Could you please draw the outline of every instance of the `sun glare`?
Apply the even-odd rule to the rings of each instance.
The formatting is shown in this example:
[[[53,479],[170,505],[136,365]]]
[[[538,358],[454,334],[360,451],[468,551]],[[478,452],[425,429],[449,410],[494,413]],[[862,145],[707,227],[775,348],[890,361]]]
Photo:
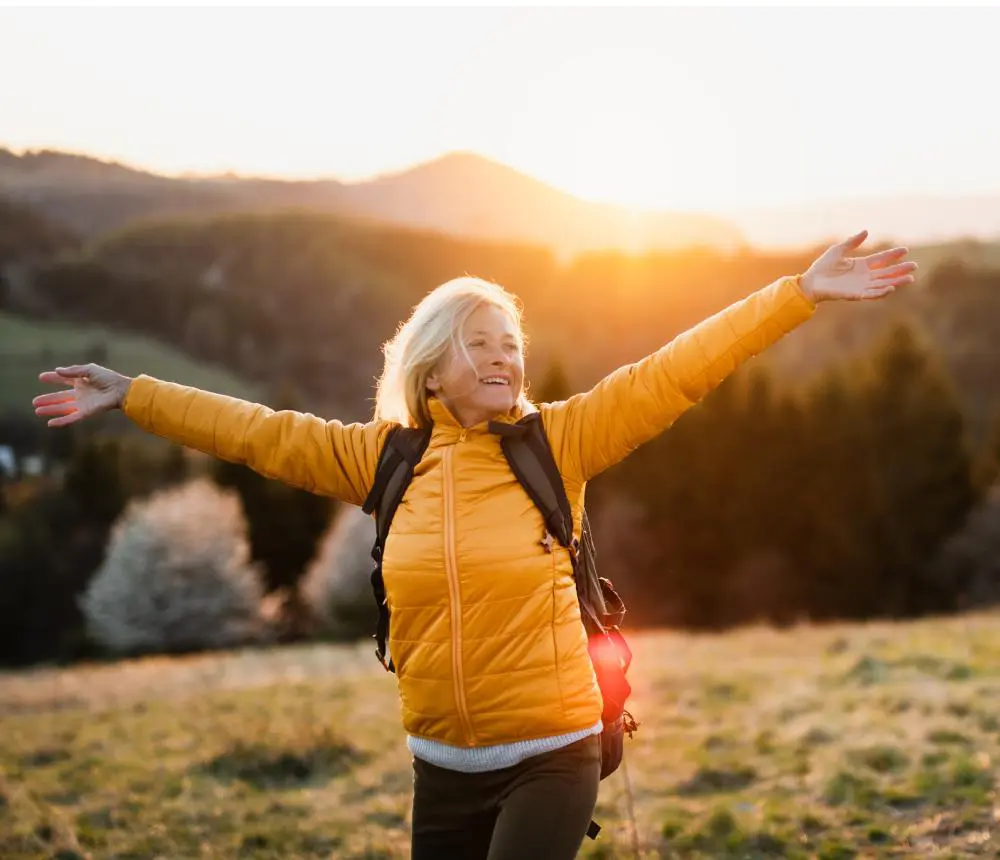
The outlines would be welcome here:
[[[732,164],[733,141],[738,135],[739,121],[750,108],[733,103],[733,98],[707,78],[693,78],[682,68],[675,68],[663,56],[631,55],[623,49],[598,66],[582,57],[567,61],[535,83],[541,97],[522,109],[515,122],[519,129],[528,124],[539,131],[527,142],[514,132],[503,146],[507,159],[517,149],[516,166],[580,197],[643,209],[698,209],[734,205],[752,198],[755,176]],[[746,141],[747,161],[761,162],[760,141]]]

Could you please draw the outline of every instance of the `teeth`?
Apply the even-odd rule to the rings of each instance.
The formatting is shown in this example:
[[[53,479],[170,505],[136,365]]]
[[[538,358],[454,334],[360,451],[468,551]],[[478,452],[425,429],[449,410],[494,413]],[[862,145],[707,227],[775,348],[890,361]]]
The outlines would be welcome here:
[[[490,377],[482,380],[483,383],[490,384],[498,384],[509,385],[508,381],[504,379],[495,377]]]

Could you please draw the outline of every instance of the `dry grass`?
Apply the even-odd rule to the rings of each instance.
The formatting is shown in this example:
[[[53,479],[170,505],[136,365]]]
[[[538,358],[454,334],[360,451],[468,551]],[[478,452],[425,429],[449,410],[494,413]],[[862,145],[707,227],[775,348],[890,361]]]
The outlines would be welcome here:
[[[627,760],[641,857],[1000,857],[1000,817],[995,778],[1000,747],[1000,618],[985,615],[910,624],[741,631],[724,636],[634,635],[637,733],[628,743]],[[0,675],[0,855],[4,858],[346,858],[407,857],[411,779],[393,680],[379,668],[367,644],[355,648],[318,645]],[[597,817],[605,828],[599,841],[583,846],[586,857],[634,857],[622,771],[603,784]]]

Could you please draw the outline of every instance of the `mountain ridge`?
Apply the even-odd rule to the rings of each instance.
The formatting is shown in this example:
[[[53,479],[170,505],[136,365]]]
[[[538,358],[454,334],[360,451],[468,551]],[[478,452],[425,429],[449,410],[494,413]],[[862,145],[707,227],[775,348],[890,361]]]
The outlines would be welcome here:
[[[439,230],[461,238],[524,242],[549,247],[564,257],[600,250],[670,250],[693,245],[732,250],[745,244],[741,233],[726,220],[698,213],[659,211],[637,212],[624,206],[584,200],[499,162],[465,150],[449,153],[407,168],[350,183],[330,178],[296,180],[234,175],[169,176],[138,169],[122,163],[54,150],[30,150],[20,155],[0,147],[0,192],[87,236],[122,228],[131,221],[184,216],[202,217],[228,212],[270,211],[291,208],[370,218],[401,226]]]

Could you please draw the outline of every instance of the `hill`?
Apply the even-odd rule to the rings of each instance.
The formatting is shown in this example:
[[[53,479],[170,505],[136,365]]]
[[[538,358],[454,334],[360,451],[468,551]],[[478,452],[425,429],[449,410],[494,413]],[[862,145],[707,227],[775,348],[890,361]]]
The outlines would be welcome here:
[[[33,321],[0,312],[0,413],[22,414],[34,417],[30,399],[51,389],[38,381],[37,374],[60,364],[96,362],[130,375],[146,373],[240,397],[259,398],[264,394],[262,387],[244,381],[227,369],[194,360],[173,347],[142,337],[108,329],[102,326]]]
[[[976,195],[921,194],[823,200],[812,204],[743,208],[723,218],[705,212],[636,212],[612,205],[580,200],[500,163],[466,152],[454,152],[407,169],[352,184],[331,179],[292,181],[236,176],[171,177],[73,153],[43,150],[18,154],[0,147],[0,194],[27,203],[70,229],[92,237],[142,219],[241,212],[272,212],[292,209],[374,219],[404,226],[440,230],[460,237],[541,244],[551,248],[564,260],[584,251],[615,249],[629,252],[697,246],[729,250],[746,245],[773,252],[826,243],[865,227],[892,242],[931,245],[971,239],[990,243],[1000,238],[1000,194],[986,192]]]
[[[585,253],[566,263],[539,244],[460,239],[440,230],[401,228],[362,219],[317,213],[245,214],[140,222],[82,244],[63,228],[25,206],[0,206],[8,250],[0,259],[0,307],[35,318],[93,323],[147,335],[202,362],[227,367],[240,377],[294,396],[307,409],[358,419],[370,414],[373,384],[381,369],[380,346],[426,291],[457,274],[471,273],[499,281],[523,298],[530,341],[528,379],[540,379],[554,360],[563,363],[574,391],[587,387],[613,368],[643,356],[683,330],[779,275],[804,270],[817,249],[780,253],[695,249],[629,254],[613,251]],[[986,434],[1000,406],[993,381],[1000,372],[991,343],[1000,311],[991,282],[978,283],[975,271],[1000,270],[1000,244],[968,241],[915,247],[912,255],[922,266],[919,285],[889,302],[861,307],[826,307],[809,326],[785,339],[759,361],[781,370],[782,377],[805,379],[832,365],[862,354],[889,325],[902,319],[912,324],[941,351],[959,385],[977,437]],[[39,158],[36,173],[89,177],[100,186],[160,180],[121,167],[92,168],[92,163]],[[442,187],[445,165],[380,180],[399,207],[420,188]],[[545,194],[528,182],[520,194]],[[503,182],[502,167],[491,181]]]
[[[225,367],[274,391],[292,390],[306,408],[358,419],[370,413],[373,384],[381,369],[380,346],[428,289],[459,274],[472,273],[498,281],[522,297],[531,344],[528,357],[529,379],[539,379],[557,359],[564,365],[574,391],[590,386],[611,369],[653,351],[676,334],[782,274],[804,270],[815,250],[784,254],[692,250],[631,255],[614,252],[585,254],[566,266],[545,249],[532,245],[463,240],[438,232],[404,229],[327,215],[300,214],[223,216],[137,225],[91,242],[78,252],[65,252],[21,275],[19,311],[43,318],[76,320],[144,333],[197,359]],[[915,248],[913,254],[922,265],[919,285],[888,302],[860,307],[825,307],[815,320],[761,357],[788,378],[805,378],[862,353],[893,322],[906,319],[927,335],[950,363],[980,436],[1000,406],[991,343],[1000,313],[995,290],[972,274],[1000,267],[1000,245],[968,242]]]
[[[700,214],[660,212],[635,213],[620,207],[581,200],[510,168],[471,153],[453,153],[399,173],[349,185],[334,180],[284,181],[246,177],[166,177],[79,155],[49,151],[28,152],[21,155],[0,148],[0,193],[22,202],[71,229],[92,237],[139,220],[178,216],[204,216],[229,212],[269,212],[292,209],[370,218],[402,226],[439,230],[459,237],[544,245],[565,258],[585,251],[612,248],[633,251],[701,245],[730,249],[743,244],[738,230],[721,219]]]
[[[63,250],[77,247],[79,243],[76,237],[71,231],[23,204],[19,204],[0,196],[0,267],[21,261],[43,259]]]
[[[83,251],[36,266],[25,278],[33,316],[102,324],[149,335],[200,360],[229,367],[243,377],[294,396],[304,408],[348,419],[370,415],[374,381],[381,370],[380,347],[413,305],[434,285],[467,271],[534,293],[546,289],[556,268],[552,256],[540,248],[464,241],[440,234],[361,224],[332,216],[308,214],[222,216],[204,221],[182,221],[135,227],[90,244]]]
[[[353,211],[381,220],[438,230],[458,236],[535,244],[553,248],[565,259],[590,250],[618,249],[632,252],[703,245],[726,250],[738,247],[743,241],[734,227],[717,218],[695,213],[646,212],[639,215],[623,207],[583,201],[515,170],[472,153],[454,153],[410,169],[344,188]]]

